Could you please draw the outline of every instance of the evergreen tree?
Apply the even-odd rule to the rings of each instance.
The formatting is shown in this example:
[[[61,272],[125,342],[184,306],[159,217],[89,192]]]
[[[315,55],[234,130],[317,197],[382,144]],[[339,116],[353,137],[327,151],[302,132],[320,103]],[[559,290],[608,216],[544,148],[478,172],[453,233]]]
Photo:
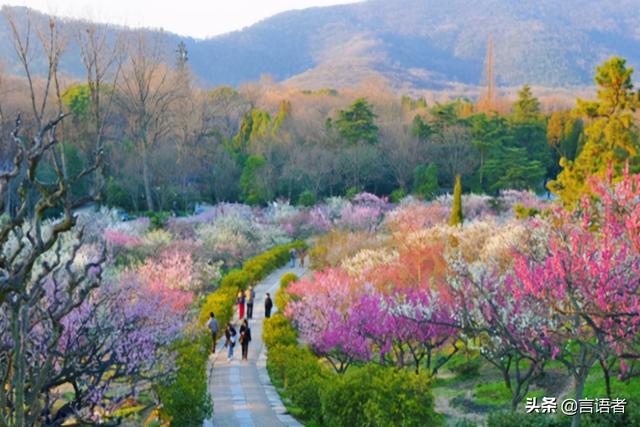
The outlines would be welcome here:
[[[462,226],[463,222],[462,203],[461,198],[462,194],[461,179],[460,175],[456,175],[455,182],[453,198],[453,204],[449,224],[453,226],[457,225]]]
[[[414,193],[425,199],[431,199],[438,189],[439,188],[437,176],[438,172],[437,167],[435,163],[430,163],[428,167],[421,165],[416,168],[414,174]]]
[[[513,107],[514,110],[511,116],[511,123],[514,146],[526,150],[526,156],[532,162],[536,161],[541,163],[546,173],[550,175],[554,168],[554,164],[551,150],[547,142],[547,127],[545,118],[540,111],[540,104],[537,98],[534,97],[529,86],[525,84],[518,94],[518,98]]]
[[[640,105],[640,95],[634,91],[631,77],[633,69],[626,66],[626,61],[618,57],[613,57],[597,68],[595,79],[598,86],[597,99],[593,101],[578,100],[575,113],[588,118],[589,123],[585,130],[585,145],[573,162],[564,156],[559,162],[563,169],[556,180],[549,183],[549,189],[560,196],[566,207],[571,208],[586,194],[590,194],[586,179],[595,175],[604,177],[610,163],[614,168],[614,174],[619,177],[626,160],[631,160],[632,166],[637,165],[639,142],[638,131],[633,114]]]
[[[526,121],[536,119],[540,113],[540,103],[538,99],[533,96],[530,86],[524,85],[518,93],[518,99],[513,105],[515,121]]]
[[[428,140],[431,135],[432,135],[433,131],[430,125],[425,121],[423,119],[420,115],[416,115],[412,123],[411,132],[413,136],[423,142]]]
[[[478,171],[478,188],[483,191],[489,191],[493,185],[493,181],[486,182],[486,161],[499,155],[502,148],[512,144],[512,138],[508,123],[503,117],[496,115],[489,116],[483,113],[472,116],[472,142],[474,146],[478,150],[480,158],[480,163]]]
[[[349,108],[339,111],[337,119],[335,121],[335,125],[340,135],[348,142],[353,145],[363,142],[370,144],[375,144],[378,140],[378,128],[374,122],[376,116],[372,110],[372,105],[367,102],[363,97],[355,101]]]
[[[260,170],[266,165],[266,160],[261,155],[250,155],[246,161],[240,179],[240,187],[243,199],[246,203],[253,205],[263,203],[269,199],[265,188],[260,179],[259,174]]]
[[[526,150],[519,147],[503,147],[500,151],[494,154],[492,158],[487,161],[483,167],[484,173],[487,179],[489,190],[493,192],[503,189],[538,190],[541,188],[545,174],[545,169],[541,162],[537,160],[532,160],[528,158]]]

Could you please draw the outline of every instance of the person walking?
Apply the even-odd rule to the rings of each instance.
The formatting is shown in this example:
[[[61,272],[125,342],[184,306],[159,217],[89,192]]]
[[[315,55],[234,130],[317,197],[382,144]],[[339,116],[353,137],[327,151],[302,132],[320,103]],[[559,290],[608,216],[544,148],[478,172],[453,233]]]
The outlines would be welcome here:
[[[207,322],[206,325],[209,329],[211,331],[212,337],[212,353],[216,353],[215,352],[217,341],[217,336],[219,331],[219,327],[218,322],[213,312],[210,312],[210,318]]]
[[[237,332],[233,325],[228,324],[225,330],[225,345],[227,348],[228,355],[226,360],[230,361],[233,356],[233,352],[237,338]]]
[[[245,309],[245,297],[244,293],[240,288],[237,295],[237,297],[236,302],[238,306],[238,311],[239,319],[241,319],[244,317]]]
[[[251,340],[251,330],[248,323],[248,319],[245,319],[240,329],[240,340],[242,351],[242,360],[248,360],[248,347]]]
[[[253,309],[255,297],[255,293],[254,288],[250,286],[245,293],[246,303],[247,313],[247,317],[248,319],[252,319],[253,313]]]
[[[289,252],[290,256],[290,267],[295,267],[295,263],[297,255],[297,252],[295,248],[291,248]]]
[[[266,293],[265,302],[265,318],[270,318],[271,312],[273,306],[273,302],[272,301],[269,293]]]
[[[299,256],[299,262],[300,268],[304,268],[305,257],[306,255],[304,248],[299,251],[298,258]]]

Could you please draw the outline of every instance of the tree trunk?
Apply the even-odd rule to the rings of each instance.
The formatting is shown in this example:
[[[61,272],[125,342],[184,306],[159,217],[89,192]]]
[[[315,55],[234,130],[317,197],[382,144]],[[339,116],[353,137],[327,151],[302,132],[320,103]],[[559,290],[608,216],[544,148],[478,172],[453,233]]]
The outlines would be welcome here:
[[[18,427],[26,427],[25,401],[26,393],[25,386],[26,380],[26,375],[24,339],[26,332],[23,327],[23,318],[26,313],[26,308],[19,302],[13,304],[12,317],[12,332],[14,344],[14,359],[13,364],[15,371],[13,388],[13,401],[14,405],[13,426]]]
[[[583,394],[584,386],[586,380],[588,369],[587,371],[585,366],[578,369],[578,374],[575,378],[576,385],[575,392],[575,399],[578,403],[581,399]],[[573,417],[571,427],[579,427],[580,423],[580,414],[579,409]]]
[[[143,140],[142,143],[143,182],[144,183],[145,195],[148,211],[155,211],[154,206],[150,182],[150,174],[149,170],[148,161],[147,146],[146,141]]]
[[[601,367],[603,371],[606,388],[607,397],[611,400],[611,386],[610,371],[608,366],[607,365],[606,360],[600,359],[599,358],[599,362]]]

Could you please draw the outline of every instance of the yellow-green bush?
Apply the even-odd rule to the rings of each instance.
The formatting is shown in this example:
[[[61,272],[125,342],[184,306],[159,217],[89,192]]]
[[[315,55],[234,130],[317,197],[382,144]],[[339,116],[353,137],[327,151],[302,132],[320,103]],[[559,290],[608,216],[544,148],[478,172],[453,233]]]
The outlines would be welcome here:
[[[187,336],[174,342],[171,349],[176,351],[177,356],[176,361],[177,371],[175,376],[168,382],[162,382],[154,387],[162,403],[162,414],[164,418],[171,419],[171,426],[201,426],[204,420],[212,415],[211,399],[207,387],[207,363],[211,341],[209,334],[200,333],[193,336]]]
[[[283,275],[280,280],[280,288],[276,291],[275,296],[275,301],[276,305],[281,312],[285,311],[289,301],[291,300],[291,296],[288,292],[288,288],[290,283],[298,280],[298,276],[294,273],[290,272]]]
[[[321,392],[321,398],[323,421],[328,425],[339,427],[343,426],[348,427],[356,425],[379,426],[437,426],[442,424],[442,417],[434,411],[434,400],[431,392],[429,379],[423,374],[416,375],[412,370],[399,370],[394,367],[383,367],[377,364],[368,364],[361,367],[352,367],[344,375],[337,375],[330,381],[325,382]]]
[[[297,281],[298,280],[298,276],[294,273],[292,272],[288,272],[283,275],[280,279],[280,286],[283,288],[287,288],[291,282]]]
[[[275,345],[296,345],[298,334],[286,317],[280,313],[276,313],[270,318],[264,321],[263,338],[265,345],[269,348]]]
[[[235,269],[228,272],[224,277],[221,282],[220,288],[231,288],[236,290],[239,288],[245,289],[251,282],[252,278],[248,272],[244,270]]]
[[[231,287],[223,288],[221,287],[215,292],[207,296],[207,297],[200,313],[200,325],[204,324],[210,317],[209,313],[213,312],[215,315],[221,328],[229,322],[233,316],[234,310],[234,306],[236,295],[236,288]]]

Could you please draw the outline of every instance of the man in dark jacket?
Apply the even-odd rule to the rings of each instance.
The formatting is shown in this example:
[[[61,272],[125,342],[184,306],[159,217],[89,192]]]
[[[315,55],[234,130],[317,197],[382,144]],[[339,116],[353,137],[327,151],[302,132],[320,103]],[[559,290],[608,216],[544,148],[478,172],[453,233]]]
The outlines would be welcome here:
[[[240,329],[240,340],[242,351],[242,360],[248,360],[248,347],[251,340],[251,330],[248,323],[248,319],[244,319],[243,323]]]
[[[265,318],[270,318],[271,312],[273,306],[273,302],[272,301],[269,293],[266,293],[265,304]]]

